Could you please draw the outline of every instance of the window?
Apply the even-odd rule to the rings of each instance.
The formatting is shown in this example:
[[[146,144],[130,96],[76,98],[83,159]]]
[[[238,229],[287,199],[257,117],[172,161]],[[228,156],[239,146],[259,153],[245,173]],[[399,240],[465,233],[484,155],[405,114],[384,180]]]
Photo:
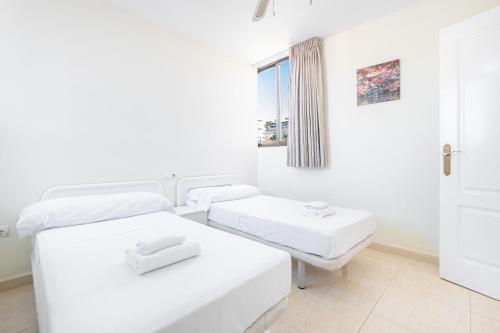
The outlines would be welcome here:
[[[258,70],[258,120],[257,124],[258,138],[258,147],[287,146],[289,114],[289,98],[290,71],[288,57],[271,65]]]

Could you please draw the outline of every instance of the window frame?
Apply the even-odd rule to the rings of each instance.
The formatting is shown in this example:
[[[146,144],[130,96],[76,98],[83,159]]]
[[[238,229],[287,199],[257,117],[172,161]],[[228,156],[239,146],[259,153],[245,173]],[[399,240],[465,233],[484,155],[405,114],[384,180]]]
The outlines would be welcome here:
[[[289,62],[289,58],[290,57],[286,56],[266,65],[262,66],[257,69],[257,74],[261,73],[261,72],[274,67],[276,75],[275,76],[275,84],[276,110],[277,114],[276,121],[276,142],[271,144],[262,144],[258,142],[258,148],[275,147],[286,147],[288,144],[288,136],[286,141],[281,140],[282,129],[281,116],[281,91],[280,87],[281,79],[280,66],[286,62]]]

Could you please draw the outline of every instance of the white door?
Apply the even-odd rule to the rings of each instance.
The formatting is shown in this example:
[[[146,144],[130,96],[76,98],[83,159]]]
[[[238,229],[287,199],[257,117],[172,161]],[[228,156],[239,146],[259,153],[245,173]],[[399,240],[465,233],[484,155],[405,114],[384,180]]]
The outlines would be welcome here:
[[[500,7],[491,10],[443,30],[440,37],[440,133],[441,153],[440,186],[440,274],[443,278],[494,298],[500,299]]]

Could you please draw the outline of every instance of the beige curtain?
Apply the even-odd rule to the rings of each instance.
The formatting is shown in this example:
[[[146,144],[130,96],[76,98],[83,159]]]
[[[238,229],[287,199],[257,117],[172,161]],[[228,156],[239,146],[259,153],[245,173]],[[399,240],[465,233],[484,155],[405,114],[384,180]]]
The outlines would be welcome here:
[[[320,49],[320,40],[315,37],[290,48],[291,79],[290,88],[290,110],[287,165],[291,167],[318,168],[326,167],[325,127],[321,54]]]

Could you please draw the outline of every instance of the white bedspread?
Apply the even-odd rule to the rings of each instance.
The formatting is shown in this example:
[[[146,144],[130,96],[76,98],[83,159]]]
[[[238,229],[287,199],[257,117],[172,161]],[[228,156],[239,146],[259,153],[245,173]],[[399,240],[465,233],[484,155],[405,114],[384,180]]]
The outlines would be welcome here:
[[[302,216],[298,211],[304,206],[304,202],[269,196],[261,195],[252,198],[223,202],[211,203],[208,219],[217,223],[252,235],[271,242],[283,245],[308,253],[320,256],[326,259],[333,259],[341,256],[369,236],[375,231],[376,224],[372,214],[365,211],[335,207],[336,214],[320,219]]]
[[[170,332],[181,333],[211,332],[215,333],[242,332],[264,313],[287,295],[290,289],[290,258],[287,253],[201,225],[166,212],[145,215],[91,224],[42,231],[36,236],[33,258],[37,289],[37,302],[42,324],[41,332],[64,333],[113,332],[128,333]],[[188,240],[201,243],[202,252],[199,256],[138,277],[125,262],[124,250],[135,245],[137,240],[163,231],[172,234],[185,234]]]

